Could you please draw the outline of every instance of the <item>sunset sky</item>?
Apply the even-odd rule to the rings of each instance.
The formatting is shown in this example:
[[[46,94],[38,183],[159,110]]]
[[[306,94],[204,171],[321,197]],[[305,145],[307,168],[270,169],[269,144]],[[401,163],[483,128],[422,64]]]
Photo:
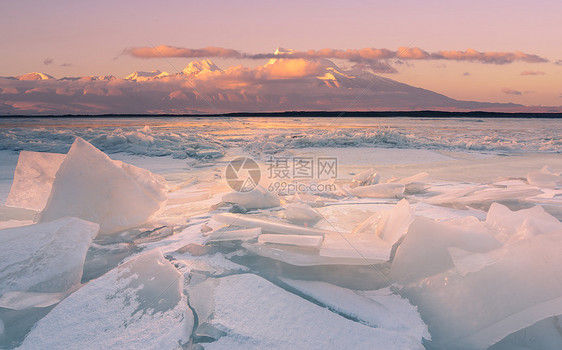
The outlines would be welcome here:
[[[114,75],[121,78],[135,71],[157,69],[173,73],[199,57],[141,58],[131,54],[131,49],[164,45],[193,49],[215,47],[235,50],[245,57],[209,57],[222,69],[238,65],[253,67],[266,64],[268,57],[249,59],[245,55],[272,54],[278,46],[303,52],[326,49],[340,50],[385,49],[395,52],[418,49],[428,54],[430,58],[416,59],[402,57],[378,60],[394,68],[377,72],[391,79],[437,92],[456,99],[489,102],[511,102],[527,105],[562,106],[562,20],[562,2],[554,0],[542,1],[372,1],[351,0],[345,1],[156,1],[141,0],[134,2],[117,0],[81,1],[18,1],[8,0],[0,3],[0,48],[0,76],[16,76],[35,71],[49,74],[55,77],[95,75]],[[437,54],[452,51],[464,52],[470,49],[483,53],[502,53],[516,57],[513,62],[455,59],[440,59]],[[357,62],[328,57],[342,67],[350,67]],[[520,59],[522,52],[531,58]]]

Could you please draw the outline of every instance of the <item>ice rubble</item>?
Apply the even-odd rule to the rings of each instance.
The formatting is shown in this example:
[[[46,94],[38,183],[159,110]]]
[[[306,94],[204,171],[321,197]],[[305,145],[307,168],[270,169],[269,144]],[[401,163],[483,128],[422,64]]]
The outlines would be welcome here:
[[[108,156],[80,138],[77,138],[62,163],[55,177],[47,204],[40,216],[40,221],[44,222],[66,216],[72,216],[98,223],[100,227],[100,234],[109,234],[141,225],[160,209],[166,199],[166,188],[161,179],[153,175],[149,171],[120,162],[111,160]]]
[[[380,175],[376,172],[374,168],[372,168],[364,171],[354,176],[350,184],[350,188],[353,188],[361,186],[372,185],[378,184],[380,179]]]
[[[50,222],[0,230],[0,260],[2,264],[0,271],[0,291],[3,307],[10,307],[9,303],[18,303],[28,299],[28,303],[34,304],[29,298],[36,297],[30,294],[5,294],[9,292],[25,292],[54,293],[65,292],[80,283],[86,253],[93,239],[97,235],[99,228],[97,224],[74,218],[63,218]]]
[[[240,192],[234,191],[224,195],[222,198],[223,203],[224,202],[237,204],[247,209],[258,209],[274,207],[280,205],[280,201],[277,195],[273,193],[258,185],[253,190],[246,192]]]
[[[555,234],[545,234],[518,241],[489,254],[494,254],[487,260],[492,262],[474,273],[458,274],[454,269],[430,277],[401,289],[400,293],[408,298],[418,309],[428,325],[435,347],[467,349],[483,349],[492,345],[512,333],[529,326],[545,318],[562,314],[562,284],[558,278],[552,278],[562,273],[562,255],[559,250],[562,243],[562,231]]]
[[[64,159],[65,155],[55,153],[20,151],[11,189],[6,202],[7,206],[19,207],[39,211],[43,209],[48,199],[55,176],[60,166]]]
[[[180,349],[189,342],[194,323],[193,315],[187,304],[187,299],[183,292],[184,278],[175,267],[165,259],[159,250],[153,250],[134,258],[84,286],[55,307],[49,314],[39,321],[23,342],[21,349],[43,348],[60,349],[98,349],[102,348],[137,349]]]
[[[405,190],[405,185],[396,183],[380,183],[378,184],[357,187],[348,189],[349,193],[360,198],[401,198]]]
[[[227,213],[221,213],[219,214],[215,214],[211,217],[217,221],[228,225],[241,226],[251,228],[260,227],[263,232],[271,233],[284,234],[309,235],[323,235],[327,233],[334,233],[334,232],[325,230],[300,226],[256,217],[248,215]]]
[[[370,327],[350,320],[288,292],[253,274],[244,274],[220,278],[213,291],[213,316],[209,322],[216,328],[227,334],[216,341],[205,345],[205,349],[232,349],[236,348],[253,349],[278,348],[295,349],[299,348],[312,349],[341,348],[366,349],[423,349],[418,332],[412,330],[410,334],[391,329]],[[409,317],[419,319],[418,313],[412,312]]]

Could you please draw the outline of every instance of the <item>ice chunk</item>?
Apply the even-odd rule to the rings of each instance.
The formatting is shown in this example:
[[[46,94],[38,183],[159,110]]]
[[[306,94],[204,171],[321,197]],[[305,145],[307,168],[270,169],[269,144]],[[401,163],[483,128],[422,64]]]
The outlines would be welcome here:
[[[0,260],[2,264],[0,271],[0,295],[9,292],[39,292],[54,293],[66,291],[80,283],[86,253],[99,228],[97,224],[74,218],[63,218],[51,222],[0,230]]]
[[[474,204],[480,205],[483,203],[497,202],[503,200],[513,200],[529,198],[544,193],[539,189],[528,186],[488,187],[490,186],[474,186],[466,188],[457,189],[426,199],[425,202],[430,204],[449,205],[463,208],[469,205]]]
[[[254,217],[247,215],[227,213],[214,214],[212,219],[228,225],[242,226],[251,228],[260,227],[263,232],[270,233],[286,234],[309,235],[323,235],[329,233],[333,233],[335,232],[320,229],[310,228],[279,222]]]
[[[427,328],[416,309],[406,299],[394,294],[387,289],[359,292],[324,282],[316,281],[293,280],[280,277],[281,281],[332,310],[369,326],[399,332],[405,336],[408,336],[421,342],[422,338],[430,339]]]
[[[227,333],[215,342],[205,344],[205,349],[324,349],[328,347],[336,349],[372,349],[375,343],[378,349],[423,349],[421,341],[402,332],[380,328],[375,328],[347,319],[324,308],[309,302],[276,286],[262,278],[252,274],[222,277],[214,292],[214,316],[211,321],[213,326]]]
[[[562,314],[562,281],[556,277],[562,275],[562,255],[559,250],[562,243],[562,234],[543,234],[528,240],[521,240],[500,249],[499,259],[493,264],[487,266],[478,271],[461,276],[454,270],[430,277],[420,282],[401,289],[400,294],[408,297],[411,303],[417,306],[420,313],[429,326],[435,348],[458,349],[484,349],[499,341],[508,335],[546,318]]]
[[[486,222],[499,231],[497,238],[503,242],[507,242],[521,238],[521,237],[536,234],[542,234],[552,232],[562,232],[562,223],[557,219],[551,215],[545,212],[541,206],[536,206],[528,209],[524,209],[517,211],[512,211],[508,208],[498,203],[493,203],[490,207],[486,218]]]
[[[544,188],[553,189],[557,188],[557,186],[562,186],[562,178],[561,174],[552,172],[547,165],[540,170],[541,171],[529,172],[527,175],[527,180],[531,185]]]
[[[377,224],[375,233],[383,240],[390,243],[392,245],[405,235],[410,225],[414,219],[414,211],[406,199],[402,199],[391,209],[383,213]]]
[[[194,323],[193,315],[187,304],[187,299],[183,292],[183,277],[173,265],[165,259],[158,249],[143,254],[116,268],[81,288],[55,307],[49,314],[38,322],[36,326],[29,334],[22,345],[23,349],[67,349],[76,348],[78,343],[81,349],[107,349],[111,348],[128,349],[177,349],[188,343]]]
[[[402,184],[390,183],[384,183],[382,184],[378,184],[358,187],[354,188],[350,188],[348,191],[353,195],[362,198],[398,198],[402,196],[406,187]]]
[[[412,184],[414,183],[418,183],[422,180],[426,179],[429,175],[427,172],[421,172],[414,175],[394,181],[392,182],[400,183],[406,185]]]
[[[19,155],[17,164],[10,192],[6,201],[7,206],[18,207],[40,211],[44,208],[50,193],[55,176],[65,156],[64,154],[40,152],[21,151]]]
[[[33,307],[47,307],[55,304],[61,301],[67,294],[62,292],[56,293],[23,292],[5,292],[0,298],[0,307],[15,310],[21,310]]]
[[[261,230],[260,226],[255,228],[229,231],[225,230],[218,230],[213,232],[209,234],[207,242],[211,242],[232,241],[239,240],[244,241],[256,238],[261,234]]]
[[[274,207],[280,205],[280,201],[277,195],[267,190],[259,185],[251,191],[245,192],[232,192],[225,194],[222,198],[223,202],[238,204],[247,209],[258,209]]]
[[[322,236],[291,235],[273,234],[263,234],[258,237],[258,243],[271,243],[278,244],[291,245],[315,248],[319,249],[322,244],[323,240]]]
[[[109,234],[138,226],[148,221],[152,215],[160,209],[166,198],[165,188],[160,179],[154,176],[148,171],[118,162],[114,162],[106,155],[82,139],[77,137],[57,173],[48,202],[40,217],[40,221],[44,222],[66,216],[74,216],[100,224],[100,234]]]
[[[466,220],[461,224],[453,222],[440,222],[424,218],[418,217],[412,223],[403,241],[397,249],[391,268],[391,278],[395,281],[403,283],[414,282],[429,276],[441,273],[454,267],[453,262],[447,248],[455,247],[472,252],[483,253],[500,247],[501,245],[494,237],[493,233],[484,225],[480,224],[477,220],[471,224]]]
[[[355,188],[355,187],[371,185],[378,184],[380,179],[380,175],[376,172],[374,168],[373,168],[366,170],[354,176],[350,184],[350,188]]]
[[[343,258],[361,259],[372,260],[386,261],[390,259],[392,245],[373,234],[330,234],[325,236],[319,254],[324,257]]]
[[[309,205],[302,203],[293,203],[286,206],[285,217],[289,222],[296,224],[310,226],[314,226],[322,217],[316,210],[312,209]]]

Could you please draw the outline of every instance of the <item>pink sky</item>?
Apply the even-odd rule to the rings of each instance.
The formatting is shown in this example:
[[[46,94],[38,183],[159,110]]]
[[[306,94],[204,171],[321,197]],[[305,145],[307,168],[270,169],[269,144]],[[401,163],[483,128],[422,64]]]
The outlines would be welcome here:
[[[0,13],[0,48],[0,76],[15,76],[34,71],[43,72],[57,77],[111,74],[121,78],[134,71],[159,69],[170,72],[183,69],[192,58],[143,59],[121,54],[126,48],[165,45],[196,49],[212,46],[232,49],[249,54],[270,53],[280,46],[302,51],[326,49],[354,49],[371,48],[396,50],[400,47],[416,47],[428,52],[476,50],[480,52],[520,52],[545,58],[548,62],[533,63],[522,61],[500,64],[450,60],[410,60],[394,66],[398,73],[384,75],[404,83],[425,88],[457,99],[490,102],[512,102],[528,105],[562,105],[562,66],[554,63],[562,59],[562,48],[560,44],[562,1],[358,1],[244,1],[137,1],[133,3],[121,0],[88,2],[76,1],[3,1]],[[254,60],[231,58],[212,58],[222,69],[241,64],[248,67],[263,65],[268,59]]]

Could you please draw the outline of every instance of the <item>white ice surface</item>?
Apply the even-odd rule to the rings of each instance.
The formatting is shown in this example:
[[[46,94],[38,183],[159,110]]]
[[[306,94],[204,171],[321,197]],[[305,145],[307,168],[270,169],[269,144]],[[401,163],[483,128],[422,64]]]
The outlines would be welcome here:
[[[187,304],[187,299],[183,292],[183,277],[170,262],[165,259],[159,250],[153,250],[131,260],[84,286],[55,307],[47,316],[40,320],[22,344],[21,349],[167,349],[182,349],[182,345],[188,343],[194,322],[192,313]]]
[[[353,195],[362,198],[401,198],[404,192],[405,188],[404,184],[388,183],[382,183],[378,184],[357,187],[346,190]]]
[[[294,235],[272,234],[261,234],[258,238],[258,243],[262,244],[265,243],[269,243],[300,246],[305,247],[315,248],[319,249],[322,244],[323,240],[323,236],[316,236]]]
[[[214,314],[211,321],[214,326],[227,334],[215,342],[204,345],[207,350],[220,349],[325,349],[329,348],[338,349],[423,349],[420,339],[395,331],[382,328],[374,328],[352,321],[290,293],[253,274],[245,274],[221,278],[214,291]]]

